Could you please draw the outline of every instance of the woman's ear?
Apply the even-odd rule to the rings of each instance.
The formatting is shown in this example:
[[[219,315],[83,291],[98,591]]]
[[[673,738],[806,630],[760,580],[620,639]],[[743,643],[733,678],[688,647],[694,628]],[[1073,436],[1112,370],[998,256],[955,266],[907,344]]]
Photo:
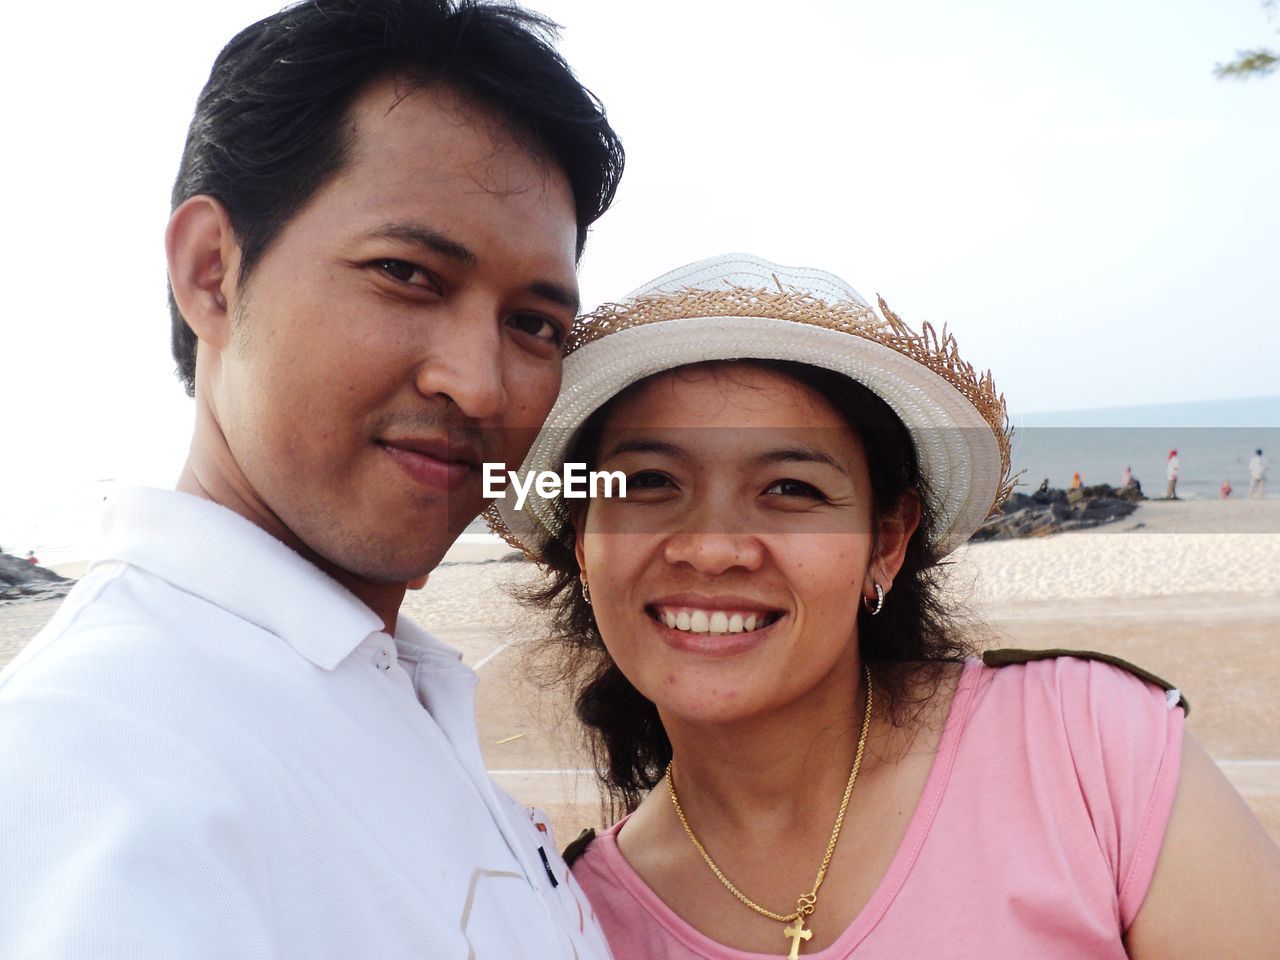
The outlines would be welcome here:
[[[864,595],[874,594],[874,583],[878,581],[886,591],[903,565],[907,547],[920,522],[921,506],[918,494],[910,489],[903,492],[896,503],[880,517],[876,532],[876,547],[868,567]]]
[[[180,312],[202,344],[219,350],[229,341],[231,314],[228,305],[235,292],[239,268],[240,251],[227,211],[219,201],[207,195],[198,195],[187,200],[172,212],[165,235],[170,285]]]
[[[574,553],[580,572],[580,576],[585,572],[584,532],[586,515],[586,510],[574,512],[569,520],[574,533]]]

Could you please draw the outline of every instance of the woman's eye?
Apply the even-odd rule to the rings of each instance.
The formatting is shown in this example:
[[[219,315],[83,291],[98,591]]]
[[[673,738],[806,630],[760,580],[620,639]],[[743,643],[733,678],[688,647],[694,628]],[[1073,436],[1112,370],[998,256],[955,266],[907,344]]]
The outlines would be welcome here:
[[[434,288],[435,284],[423,269],[409,262],[396,259],[384,259],[375,262],[377,269],[398,282],[415,286]]]
[[[792,479],[780,479],[771,484],[763,493],[769,495],[791,497],[800,497],[813,500],[826,500],[825,495],[815,487],[805,482]]]
[[[517,314],[510,319],[510,325],[523,332],[538,339],[549,341],[559,346],[564,341],[564,333],[560,325],[547,317],[536,314]]]
[[[627,475],[627,486],[628,492],[635,490],[648,490],[665,488],[673,485],[671,478],[665,474],[654,470],[644,470]]]

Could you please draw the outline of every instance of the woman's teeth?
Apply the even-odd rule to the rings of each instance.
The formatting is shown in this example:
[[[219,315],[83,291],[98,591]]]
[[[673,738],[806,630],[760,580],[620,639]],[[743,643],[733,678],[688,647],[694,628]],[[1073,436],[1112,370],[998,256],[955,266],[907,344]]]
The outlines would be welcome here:
[[[658,612],[657,618],[669,628],[686,632],[718,634],[748,632],[754,631],[758,627],[763,627],[777,619],[777,614],[739,613],[728,613],[724,611],[709,611],[698,609],[686,609],[674,610],[669,609]]]

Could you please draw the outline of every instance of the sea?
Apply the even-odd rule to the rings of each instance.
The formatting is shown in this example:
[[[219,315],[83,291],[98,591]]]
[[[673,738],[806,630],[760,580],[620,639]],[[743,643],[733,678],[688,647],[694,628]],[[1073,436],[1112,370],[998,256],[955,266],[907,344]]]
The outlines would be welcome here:
[[[1225,480],[1231,485],[1235,499],[1248,495],[1248,463],[1255,450],[1261,448],[1271,464],[1267,498],[1280,498],[1280,395],[1254,398],[1019,414],[1010,417],[1014,430],[1012,449],[1013,470],[1021,476],[1019,489],[1030,493],[1046,478],[1054,487],[1067,487],[1077,471],[1085,484],[1119,484],[1126,464],[1151,498],[1165,495],[1166,464],[1169,451],[1177,449],[1180,471],[1177,493],[1183,499],[1216,499]],[[73,563],[88,559],[96,553],[98,515],[104,502],[125,484],[113,477],[38,477],[21,485],[5,483],[0,501],[0,549],[20,557],[31,549],[45,566]],[[469,534],[485,533],[486,527],[479,520],[467,528]],[[176,464],[162,476],[176,476]]]
[[[1268,475],[1268,497],[1280,497],[1280,396],[1257,398],[1028,414],[1010,417],[1014,427],[1012,457],[1014,470],[1021,473],[1021,489],[1034,490],[1046,478],[1052,487],[1068,487],[1077,471],[1085,485],[1120,485],[1124,468],[1128,466],[1148,497],[1164,497],[1167,485],[1166,470],[1169,452],[1177,450],[1179,477],[1176,492],[1180,499],[1218,498],[1224,481],[1230,485],[1233,497],[1247,496],[1249,485],[1248,463],[1259,448],[1272,466]]]

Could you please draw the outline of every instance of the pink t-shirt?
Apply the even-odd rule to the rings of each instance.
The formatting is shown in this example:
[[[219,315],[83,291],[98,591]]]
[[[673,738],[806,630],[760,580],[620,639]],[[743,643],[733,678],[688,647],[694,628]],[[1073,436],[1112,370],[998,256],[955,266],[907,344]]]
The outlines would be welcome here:
[[[1178,782],[1183,711],[1171,706],[1165,692],[1107,663],[1062,658],[991,669],[974,660],[966,665],[922,795],[902,843],[869,903],[832,946],[804,956],[820,960],[848,958],[1006,958],[1124,960],[1121,937],[1138,912],[1152,877]],[[619,960],[756,960],[786,954],[791,942],[780,933],[777,955],[734,950],[710,940],[673,913],[626,863],[617,846],[618,824],[595,840],[573,867]],[[726,898],[725,910],[744,909]]]

